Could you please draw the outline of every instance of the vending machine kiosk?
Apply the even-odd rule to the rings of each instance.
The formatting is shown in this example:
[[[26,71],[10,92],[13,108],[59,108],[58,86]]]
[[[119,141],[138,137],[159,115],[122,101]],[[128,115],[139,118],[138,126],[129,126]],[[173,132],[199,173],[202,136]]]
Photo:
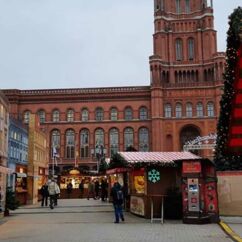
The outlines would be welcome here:
[[[193,161],[182,161],[182,188],[183,210],[183,223],[205,223],[218,222],[219,218],[218,210],[217,187],[217,181],[215,169],[214,164],[210,160],[204,159]]]

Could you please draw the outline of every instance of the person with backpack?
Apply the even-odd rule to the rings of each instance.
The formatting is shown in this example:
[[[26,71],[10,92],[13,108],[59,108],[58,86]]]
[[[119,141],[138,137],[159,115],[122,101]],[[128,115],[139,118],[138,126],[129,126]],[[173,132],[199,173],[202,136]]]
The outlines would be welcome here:
[[[123,212],[123,208],[122,206],[124,201],[124,197],[122,187],[119,182],[115,182],[111,190],[111,192],[110,197],[111,195],[113,199],[113,203],[115,215],[115,222],[113,223],[119,223],[120,218],[123,222],[125,220],[124,217]]]

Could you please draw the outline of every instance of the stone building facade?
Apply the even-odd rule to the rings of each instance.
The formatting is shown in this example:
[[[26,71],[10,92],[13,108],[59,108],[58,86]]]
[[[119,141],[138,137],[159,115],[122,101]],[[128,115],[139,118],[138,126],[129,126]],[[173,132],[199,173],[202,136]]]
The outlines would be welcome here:
[[[3,93],[0,90],[0,218],[5,207],[6,193],[6,185],[7,187],[6,180],[7,174],[11,173],[10,169],[7,168],[8,145],[8,135],[9,115],[9,105],[8,101]]]
[[[149,86],[70,89],[36,90],[4,90],[11,103],[11,113],[16,117],[22,117],[25,123],[29,122],[30,113],[39,115],[41,128],[48,134],[50,162],[55,158],[60,168],[75,166],[88,167],[93,170],[96,165],[96,153],[103,153],[107,158],[117,151],[124,151],[131,148],[141,151],[181,151],[185,142],[199,136],[203,136],[216,132],[216,125],[219,113],[219,103],[222,92],[223,82],[222,76],[225,60],[225,54],[217,51],[217,42],[214,24],[212,1],[198,0],[194,1],[188,0],[154,0],[154,17],[153,54],[149,57],[151,79]],[[201,151],[201,155],[211,156],[211,151]]]
[[[27,193],[28,191],[27,200],[27,204],[36,204],[39,199],[39,191],[43,184],[47,181],[49,173],[48,160],[49,162],[48,156],[49,158],[48,151],[47,138],[45,133],[40,129],[38,118],[35,114],[29,114],[28,133],[29,137],[28,139],[29,143],[28,150],[28,155],[27,178]]]

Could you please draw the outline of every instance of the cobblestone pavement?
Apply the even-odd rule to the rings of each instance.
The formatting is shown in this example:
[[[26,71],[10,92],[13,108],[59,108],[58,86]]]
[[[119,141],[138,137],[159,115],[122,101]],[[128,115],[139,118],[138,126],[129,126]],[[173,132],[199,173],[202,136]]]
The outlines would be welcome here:
[[[148,220],[134,216],[129,213],[125,213],[125,222],[118,224],[113,223],[114,217],[112,205],[101,201],[73,199],[74,200],[60,200],[57,208],[51,211],[48,207],[44,208],[37,206],[27,206],[14,211],[9,218],[5,218],[5,222],[0,227],[0,241],[13,242],[50,242],[54,241],[59,242],[134,242],[150,242],[154,241],[165,242],[174,242],[178,241],[185,242],[216,242],[231,241],[217,224],[201,225],[186,225],[181,223],[181,221],[167,221],[162,225],[157,223],[153,224]]]

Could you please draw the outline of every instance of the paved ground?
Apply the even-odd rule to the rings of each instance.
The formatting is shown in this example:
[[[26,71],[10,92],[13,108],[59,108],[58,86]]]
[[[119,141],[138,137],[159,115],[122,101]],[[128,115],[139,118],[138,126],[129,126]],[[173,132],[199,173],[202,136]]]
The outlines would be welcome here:
[[[237,235],[237,239],[238,241],[242,241],[242,217],[229,217],[223,216],[222,215],[221,220],[224,222],[231,228],[233,232],[232,233],[232,237],[234,237],[233,234],[236,234]]]
[[[114,218],[112,206],[110,204],[95,200],[75,199],[71,200],[60,200],[58,207],[53,210],[46,208],[42,208],[38,206],[29,206],[16,210],[0,227],[0,241],[13,242],[50,242],[54,241],[59,242],[137,242],[150,242],[154,241],[165,242],[174,242],[178,241],[185,242],[218,242],[231,241],[218,225],[214,224],[204,225],[185,225],[178,221],[165,221],[164,225],[158,224],[151,224],[150,221],[132,215],[128,213],[125,214],[125,222],[118,224],[113,223]]]

